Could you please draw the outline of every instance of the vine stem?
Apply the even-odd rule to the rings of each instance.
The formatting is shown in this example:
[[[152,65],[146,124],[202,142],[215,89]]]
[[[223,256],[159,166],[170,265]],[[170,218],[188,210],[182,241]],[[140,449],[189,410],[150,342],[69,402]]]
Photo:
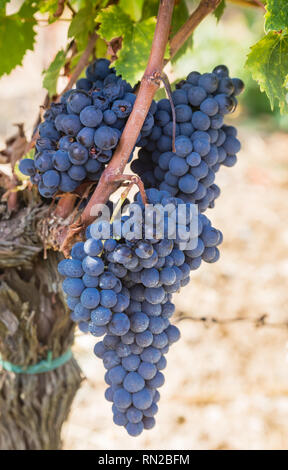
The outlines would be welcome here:
[[[110,196],[119,186],[119,179],[122,176],[130,155],[134,148],[135,144],[144,122],[152,102],[155,93],[159,86],[159,78],[161,75],[164,64],[164,57],[167,41],[168,43],[174,5],[174,0],[160,0],[156,26],[155,30],[150,54],[148,62],[133,109],[126,124],[117,148],[110,162],[102,174],[95,191],[77,223],[70,226],[66,236],[60,248],[66,256],[70,251],[71,244],[76,234],[78,234],[96,218],[97,214],[94,213],[93,208],[97,204],[105,204],[108,200]]]
[[[202,0],[198,6],[183,25],[172,38],[170,41],[170,54],[171,58],[174,57],[181,47],[186,41],[192,33],[196,28],[202,21],[206,16],[217,8],[221,2],[221,0]],[[165,64],[169,61],[166,59]]]

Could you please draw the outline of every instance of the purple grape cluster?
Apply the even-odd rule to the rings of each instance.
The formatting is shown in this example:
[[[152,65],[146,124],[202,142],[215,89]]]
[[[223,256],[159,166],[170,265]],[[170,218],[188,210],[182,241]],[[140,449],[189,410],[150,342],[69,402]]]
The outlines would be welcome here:
[[[20,171],[24,174],[30,176],[31,182],[38,185],[39,194],[46,198],[51,198],[59,192],[73,192],[84,180],[93,181],[98,181],[105,166],[110,160],[121,136],[123,129],[132,110],[136,97],[131,87],[127,82],[117,75],[107,59],[98,59],[86,69],[86,78],[79,79],[76,84],[76,89],[70,90],[63,94],[59,103],[52,103],[49,109],[44,113],[44,120],[38,127],[40,137],[36,140],[36,151],[34,159],[23,159],[20,163]],[[153,101],[138,140],[149,135],[154,124],[153,114],[156,110],[156,105]]]
[[[111,230],[109,221],[97,221],[87,228],[87,241],[75,243],[71,253],[71,259],[62,260],[59,264],[59,272],[67,278],[63,281],[63,289],[67,296],[67,304],[72,311],[71,318],[78,323],[81,330],[104,339],[95,344],[94,354],[102,360],[106,369],[105,380],[108,386],[105,395],[106,399],[112,402],[113,417],[115,424],[125,427],[130,436],[137,436],[145,429],[149,429],[154,426],[160,395],[158,390],[164,383],[163,371],[166,366],[166,355],[170,345],[178,340],[180,336],[179,329],[169,321],[175,310],[171,295],[189,282],[190,271],[198,268],[203,260],[211,263],[217,261],[219,257],[218,245],[223,241],[221,232],[213,228],[205,215],[197,215],[196,231],[193,235],[193,250],[190,246],[191,238],[185,240],[179,232],[180,224],[177,211],[180,206],[185,207],[185,229],[191,226],[193,216],[190,210],[190,204],[185,204],[181,199],[173,197],[166,191],[149,188],[146,192],[149,204],[156,208],[165,208],[164,219],[164,231],[158,236],[159,220],[152,223],[152,230],[147,239],[147,233],[143,231],[139,239],[128,237],[130,214],[121,217],[117,239],[109,238],[103,242],[99,237],[105,228]],[[138,192],[134,204],[139,207],[142,220],[144,220],[144,206]],[[172,231],[169,224],[176,213],[177,224]]]
[[[235,127],[224,125],[224,116],[235,111],[237,104],[237,96],[243,91],[244,85],[240,79],[230,78],[228,68],[223,65],[215,67],[212,73],[205,73],[191,72],[186,79],[177,84],[172,96],[176,115],[176,127],[175,154],[172,150],[173,123],[171,105],[168,99],[162,99],[157,104],[157,110],[154,116],[155,124],[149,136],[140,139],[138,145],[142,147],[138,154],[138,158],[132,162],[131,167],[142,179],[147,187],[153,187],[168,191],[171,195],[179,197],[185,201],[197,204],[201,212],[213,207],[215,199],[220,196],[220,189],[215,183],[215,176],[222,165],[230,167],[236,163],[237,159],[236,155],[241,147]]]

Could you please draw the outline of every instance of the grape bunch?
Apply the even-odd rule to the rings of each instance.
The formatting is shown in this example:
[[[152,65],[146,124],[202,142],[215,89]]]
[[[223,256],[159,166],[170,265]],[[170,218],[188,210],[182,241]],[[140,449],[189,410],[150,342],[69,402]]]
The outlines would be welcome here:
[[[38,127],[39,137],[36,142],[36,151],[34,159],[22,159],[19,167],[21,172],[30,177],[32,183],[38,185],[39,194],[47,199],[61,192],[72,192],[85,180],[94,182],[99,180],[105,166],[109,162],[121,136],[123,129],[132,110],[136,97],[131,87],[127,82],[117,75],[113,68],[109,68],[110,62],[106,59],[99,59],[89,65],[86,71],[86,78],[79,79],[76,84],[76,89],[70,90],[63,94],[59,103],[52,103],[49,109],[44,113],[44,120]],[[153,114],[156,110],[156,105],[153,101],[138,140],[149,135],[154,124]]]
[[[99,220],[88,227],[85,242],[78,242],[73,246],[70,259],[62,260],[59,264],[59,272],[67,278],[63,281],[63,289],[67,296],[67,304],[72,311],[71,318],[78,323],[81,331],[89,332],[96,337],[105,337],[95,345],[94,352],[97,357],[101,358],[106,369],[105,380],[108,386],[104,396],[112,403],[113,419],[116,425],[124,426],[131,436],[137,436],[145,429],[149,429],[154,426],[160,395],[158,390],[164,383],[164,376],[162,372],[166,366],[166,356],[170,345],[178,340],[180,336],[179,329],[170,322],[175,309],[171,295],[189,282],[190,271],[198,268],[203,260],[211,263],[217,261],[219,257],[218,245],[223,241],[221,232],[213,228],[207,217],[202,214],[196,215],[197,223],[193,231],[188,230],[189,238],[183,235],[183,229],[190,229],[194,216],[190,209],[190,205],[164,191],[151,188],[146,191],[148,201],[158,213],[163,208],[163,219],[153,219],[149,227],[142,227],[139,236],[131,235],[131,226],[139,226],[147,207],[142,202],[140,194],[136,195],[134,207],[139,208],[139,220],[135,218],[132,207],[132,214],[122,216],[117,228],[118,234],[117,239],[109,238],[103,242],[100,238],[105,228],[111,233],[110,222]],[[184,216],[180,221],[178,209],[185,207]]]
[[[215,176],[222,164],[231,168],[237,161],[236,155],[239,151],[241,146],[237,136],[236,127],[224,125],[224,116],[235,111],[237,104],[237,97],[242,91],[245,85],[239,78],[230,78],[228,69],[224,64],[214,68],[213,72],[201,74],[197,72],[191,72],[186,79],[176,85],[176,89],[172,94],[172,99],[175,107],[176,123],[175,154],[172,150],[173,125],[171,105],[168,99],[162,99],[157,104],[157,110],[154,116],[155,124],[149,136],[142,137],[138,143],[141,148],[137,159],[132,162],[131,167],[142,179],[147,187],[154,187],[168,191],[171,195],[179,197],[185,201],[197,204],[201,212],[213,207],[215,199],[220,196],[220,189],[215,183]]]

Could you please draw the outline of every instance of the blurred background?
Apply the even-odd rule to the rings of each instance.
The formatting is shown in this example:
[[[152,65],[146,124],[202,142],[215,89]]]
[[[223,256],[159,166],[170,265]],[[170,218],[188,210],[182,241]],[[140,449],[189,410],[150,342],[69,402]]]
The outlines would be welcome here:
[[[246,89],[236,113],[228,121],[238,127],[242,147],[237,166],[231,169],[223,167],[217,176],[217,183],[223,191],[214,208],[207,213],[214,226],[222,231],[224,236],[220,260],[214,265],[203,265],[191,275],[191,283],[175,296],[176,308],[175,322],[182,332],[182,338],[170,351],[167,357],[166,382],[162,389],[156,428],[136,438],[129,437],[125,430],[114,425],[109,403],[104,398],[104,369],[101,362],[93,354],[94,338],[77,333],[73,352],[86,376],[73,404],[69,419],[63,429],[64,449],[252,449],[288,449],[288,376],[287,371],[288,249],[287,198],[288,192],[288,117],[280,116],[278,109],[272,112],[266,97],[245,71],[244,65],[249,48],[263,33],[263,13],[254,9],[228,7],[218,26],[215,17],[207,18],[195,32],[193,49],[188,51],[174,69],[169,65],[167,70],[172,82],[183,77],[192,70],[211,71],[214,66],[223,63],[228,66],[232,75],[245,79]],[[28,52],[21,67],[0,80],[0,148],[4,147],[5,139],[15,132],[13,124],[23,122],[29,136],[46,93],[42,88],[41,70],[49,65],[59,47],[65,46],[66,23],[38,26],[36,53]],[[66,82],[59,80],[60,90]]]

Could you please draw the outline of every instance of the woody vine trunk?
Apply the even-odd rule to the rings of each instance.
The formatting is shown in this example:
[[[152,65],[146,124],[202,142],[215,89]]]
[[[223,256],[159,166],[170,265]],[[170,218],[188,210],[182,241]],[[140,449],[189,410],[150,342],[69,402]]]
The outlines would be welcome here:
[[[25,366],[34,364],[47,357],[47,352],[52,351],[54,359],[67,351],[73,343],[74,327],[69,318],[69,313],[65,304],[61,288],[61,280],[57,270],[57,265],[61,256],[50,249],[47,253],[47,259],[43,260],[43,245],[38,233],[39,225],[47,215],[47,206],[35,205],[31,204],[12,216],[0,219],[0,353],[3,359],[17,365]],[[17,374],[3,370],[0,373],[0,450],[48,450],[61,448],[61,428],[68,415],[74,397],[80,385],[82,378],[80,368],[73,358],[55,370],[35,375]]]

